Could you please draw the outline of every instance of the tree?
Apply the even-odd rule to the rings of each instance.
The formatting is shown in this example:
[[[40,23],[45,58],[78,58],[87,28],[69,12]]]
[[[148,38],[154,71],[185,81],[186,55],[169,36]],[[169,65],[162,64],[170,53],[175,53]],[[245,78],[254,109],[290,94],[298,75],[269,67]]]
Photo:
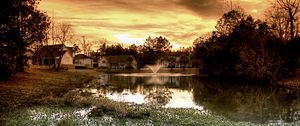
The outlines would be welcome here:
[[[74,33],[72,25],[66,22],[62,22],[59,24],[58,25],[55,30],[55,35],[53,36],[55,41],[57,41],[59,43],[64,44],[69,43],[73,43]]]
[[[97,47],[98,45],[97,53],[98,57],[101,56],[105,55],[106,52],[104,51],[106,50],[108,41],[106,39],[102,39],[97,42],[98,43]]]
[[[236,9],[237,10],[232,10],[224,14],[221,19],[217,22],[217,24],[215,28],[217,29],[217,33],[221,35],[224,34],[222,35],[227,35],[231,33],[236,26],[239,25],[239,24],[241,20],[242,19],[246,17],[244,13],[240,10]]]
[[[271,28],[273,31],[273,33],[283,40],[288,41],[290,39],[288,33],[289,35],[288,22],[289,22],[288,19],[287,15],[284,14],[283,10],[277,9],[272,6],[268,11],[267,9],[266,15],[267,21],[271,27]]]
[[[39,0],[2,0],[0,3],[0,63],[1,70],[0,71],[1,75],[1,79],[8,78],[17,71],[23,71],[28,57],[26,53],[29,46],[35,43],[39,43],[43,42],[46,38],[46,33],[50,23],[48,16],[44,13],[36,9],[39,2]]]
[[[56,32],[52,33],[52,37],[51,35],[54,44],[61,44],[65,45],[66,43],[75,44],[74,39],[73,41],[74,36],[74,32],[72,26],[72,25],[66,22],[61,22],[61,23],[56,26],[57,27],[51,27],[56,29],[53,30]],[[53,68],[56,72],[57,71],[60,69],[61,62],[62,56],[63,58],[64,53],[59,53],[58,63],[54,62],[53,63]],[[58,52],[54,51],[51,51],[53,57],[51,58],[56,59],[56,56],[53,54]],[[52,25],[54,25],[53,23]]]
[[[155,64],[157,59],[158,59],[162,57],[169,52],[172,47],[168,40],[165,38],[161,36],[153,39],[149,36],[150,37],[146,39],[146,41],[143,46],[143,50],[144,60],[143,58],[144,64]]]
[[[85,36],[83,36],[82,42],[80,43],[81,49],[82,47],[83,54],[90,56],[92,44],[91,42],[87,42],[85,38]]]
[[[287,64],[286,64],[289,69],[293,71],[290,72],[294,72],[293,70],[299,66],[300,52],[299,47],[300,49],[300,37],[295,37],[295,38],[287,42],[289,43],[286,44],[287,60]]]
[[[239,38],[242,40],[236,40],[239,42],[235,48],[233,52],[238,55],[239,62],[236,62],[234,69],[236,70],[237,76],[241,76],[247,79],[252,80],[266,81],[268,83],[274,84],[278,84],[278,78],[282,77],[283,72],[285,65],[285,59],[284,44],[281,39],[280,39],[274,35],[268,26],[266,22],[263,22],[259,20],[255,21],[249,17],[246,20],[242,21],[240,25],[235,30],[232,34],[232,39]]]
[[[189,62],[189,57],[186,55],[184,55],[180,57],[180,63],[182,66],[180,67],[183,67],[183,71],[185,71],[185,69],[187,66]]]
[[[288,29],[289,27],[289,33],[284,34],[287,35],[289,34],[289,39],[292,40],[297,34],[298,28],[298,24],[296,23],[294,23],[298,21],[298,14],[300,11],[300,1],[298,0],[275,0],[273,7],[277,11],[281,12],[286,16],[281,16],[281,18],[285,18],[286,22],[286,24],[285,28]],[[295,30],[296,28],[296,32]]]
[[[259,20],[255,20],[250,16],[238,18],[220,19],[223,20],[228,20],[235,24],[228,24],[228,26],[235,26],[230,28],[232,30],[228,35],[226,30],[223,32],[227,33],[225,34],[221,32],[221,34],[213,32],[210,38],[206,39],[197,39],[201,42],[196,42],[194,46],[194,55],[200,59],[202,64],[201,72],[207,73],[211,77],[215,77],[223,79],[244,79],[254,81],[264,81],[270,84],[278,84],[277,79],[281,77],[284,70],[285,58],[285,54],[283,42],[277,37],[272,33],[272,31],[265,21],[263,22]],[[230,21],[232,19],[238,21]],[[238,22],[238,24],[234,23]]]

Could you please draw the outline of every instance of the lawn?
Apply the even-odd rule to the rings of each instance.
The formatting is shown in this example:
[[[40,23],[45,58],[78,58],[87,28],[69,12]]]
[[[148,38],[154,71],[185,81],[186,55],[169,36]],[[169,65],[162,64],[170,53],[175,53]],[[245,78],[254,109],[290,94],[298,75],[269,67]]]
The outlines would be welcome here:
[[[5,113],[12,111],[21,107],[28,107],[42,104],[46,104],[44,99],[54,99],[61,96],[70,90],[79,87],[83,86],[83,84],[97,77],[100,73],[96,72],[92,70],[80,70],[58,71],[54,71],[33,69],[29,69],[28,71],[16,74],[12,79],[5,81],[0,81],[0,115],[5,115]]]

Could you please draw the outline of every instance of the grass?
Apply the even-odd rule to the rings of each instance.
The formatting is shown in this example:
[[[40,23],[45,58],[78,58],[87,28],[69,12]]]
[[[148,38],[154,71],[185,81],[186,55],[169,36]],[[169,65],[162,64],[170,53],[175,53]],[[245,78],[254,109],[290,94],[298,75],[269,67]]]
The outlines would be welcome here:
[[[7,121],[7,125],[30,125],[32,126],[49,125],[77,126],[101,125],[132,126],[132,125],[139,126],[143,126],[147,125],[154,126],[163,126],[161,125],[170,126],[257,126],[255,125],[264,126],[275,126],[279,125],[290,126],[298,125],[300,122],[286,123],[278,123],[258,124],[247,122],[237,122],[231,121],[221,116],[217,116],[212,114],[191,109],[157,108],[142,105],[140,106],[128,106],[123,109],[136,113],[149,112],[149,116],[144,116],[141,118],[133,118],[129,116],[120,117],[112,114],[107,113],[103,115],[99,116],[91,116],[93,109],[91,108],[86,108],[62,107],[55,107],[43,106],[31,108],[22,109],[7,116],[11,117]]]
[[[0,115],[4,115],[7,112],[12,111],[18,108],[23,107],[35,106],[36,105],[55,104],[55,99],[62,96],[70,90],[75,88],[82,87],[86,83],[91,80],[97,77],[100,73],[90,70],[83,70],[57,71],[59,72],[54,71],[33,69],[31,69],[26,72],[21,73],[17,73],[11,80],[5,81],[0,81]]]

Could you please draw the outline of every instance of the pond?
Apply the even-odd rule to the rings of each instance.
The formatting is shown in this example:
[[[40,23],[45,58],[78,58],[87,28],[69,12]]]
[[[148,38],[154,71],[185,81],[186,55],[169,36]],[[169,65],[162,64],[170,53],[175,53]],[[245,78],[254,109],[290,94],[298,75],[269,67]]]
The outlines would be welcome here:
[[[296,90],[286,89],[275,87],[260,87],[243,84],[227,84],[202,80],[197,76],[182,74],[159,74],[155,75],[129,74],[102,74],[97,81],[97,84],[102,86],[91,86],[85,89],[93,93],[94,97],[103,96],[116,101],[126,102],[138,104],[155,105],[173,108],[192,108],[200,111],[212,113],[219,116],[223,116],[230,120],[239,122],[240,121],[255,123],[274,123],[279,124],[292,122],[300,120],[300,92]]]

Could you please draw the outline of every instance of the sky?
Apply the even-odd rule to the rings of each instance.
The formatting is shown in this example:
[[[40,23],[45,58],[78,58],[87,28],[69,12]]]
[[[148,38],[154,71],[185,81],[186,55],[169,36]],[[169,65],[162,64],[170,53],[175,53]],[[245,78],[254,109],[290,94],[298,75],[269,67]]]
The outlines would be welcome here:
[[[152,38],[161,36],[166,37],[173,46],[173,48],[186,47],[191,46],[195,39],[204,34],[213,31],[218,19],[230,8],[230,4],[229,0],[42,0],[39,5],[39,9],[46,12],[53,19],[55,23],[60,22],[70,23],[73,27],[76,36],[85,36],[86,40],[91,41],[108,40],[111,44],[116,43],[120,43],[126,46],[131,44],[142,45],[150,35]],[[261,18],[269,4],[266,0],[231,0],[234,5],[238,5],[243,8],[245,12],[257,18]]]

